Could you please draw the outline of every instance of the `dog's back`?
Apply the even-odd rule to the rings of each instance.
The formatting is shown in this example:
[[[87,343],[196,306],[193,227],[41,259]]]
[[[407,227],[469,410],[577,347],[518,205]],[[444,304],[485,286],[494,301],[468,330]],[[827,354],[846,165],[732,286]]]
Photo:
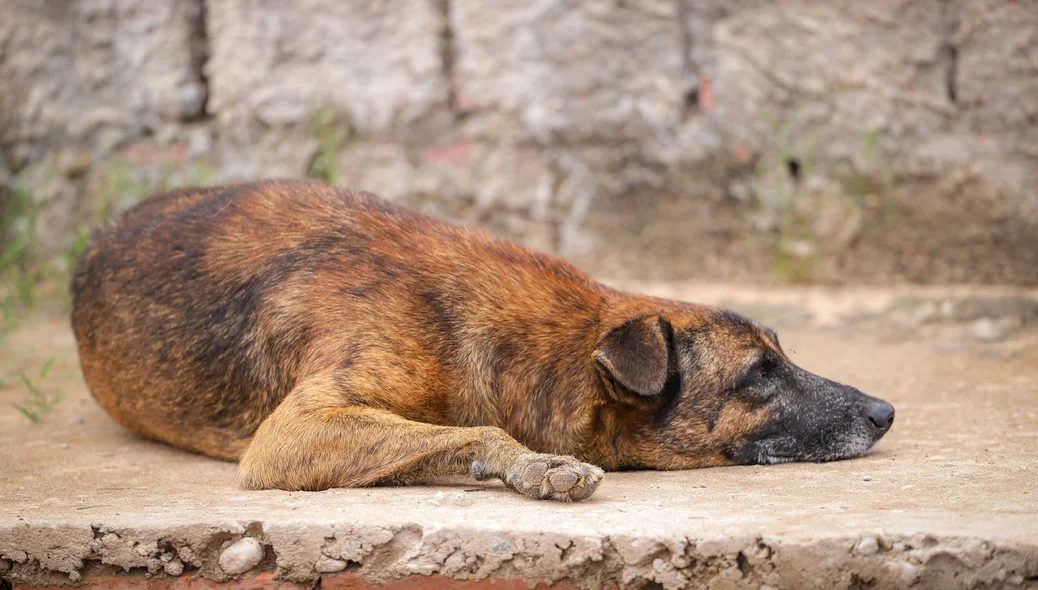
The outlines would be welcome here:
[[[79,263],[73,285],[73,324],[85,378],[96,399],[119,423],[143,435],[221,458],[238,459],[258,426],[300,380],[311,374],[331,372],[355,379],[386,380],[384,398],[352,400],[362,405],[389,410],[410,420],[459,426],[496,425],[522,436],[533,449],[566,438],[564,430],[588,428],[586,424],[549,423],[544,414],[567,416],[567,409],[556,405],[582,403],[582,399],[546,397],[552,390],[596,378],[584,367],[555,366],[553,350],[594,350],[595,329],[560,329],[564,324],[593,327],[603,290],[571,265],[479,233],[460,229],[397,207],[371,195],[300,181],[176,191],[149,198],[96,235]],[[548,368],[534,375],[522,367]]]

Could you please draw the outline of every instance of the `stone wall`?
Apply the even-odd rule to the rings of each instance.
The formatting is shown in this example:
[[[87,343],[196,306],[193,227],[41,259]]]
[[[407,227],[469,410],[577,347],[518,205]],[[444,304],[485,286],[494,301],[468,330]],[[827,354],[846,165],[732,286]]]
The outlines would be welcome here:
[[[357,187],[572,258],[593,272],[618,277],[891,282],[1038,282],[1038,0],[797,0],[779,3],[747,0],[0,0],[0,180],[28,185],[42,205],[43,232],[59,250],[71,227],[131,203],[150,190],[176,184],[312,174]]]

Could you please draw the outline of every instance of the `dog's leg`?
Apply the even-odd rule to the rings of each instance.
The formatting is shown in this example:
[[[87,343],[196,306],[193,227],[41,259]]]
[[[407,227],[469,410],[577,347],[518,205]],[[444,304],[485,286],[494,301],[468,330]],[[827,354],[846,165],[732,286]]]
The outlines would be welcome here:
[[[297,386],[280,405],[260,426],[241,459],[238,478],[242,486],[251,489],[314,490],[396,483],[416,483],[443,476],[471,474],[480,479],[496,477],[524,495],[539,499],[580,500],[590,496],[603,476],[601,469],[570,457],[533,453],[497,427],[447,427],[411,421],[389,412],[368,407],[344,406],[334,379],[319,376]]]

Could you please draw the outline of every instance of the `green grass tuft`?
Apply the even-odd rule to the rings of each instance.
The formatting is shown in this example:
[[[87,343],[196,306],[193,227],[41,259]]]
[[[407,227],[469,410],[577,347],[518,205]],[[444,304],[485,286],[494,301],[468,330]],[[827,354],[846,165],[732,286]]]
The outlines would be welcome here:
[[[308,170],[308,177],[319,179],[334,185],[341,184],[342,176],[336,162],[336,158],[339,152],[352,138],[353,130],[348,120],[343,116],[338,116],[330,109],[321,107],[313,110],[308,121],[308,131],[318,142],[318,151]]]
[[[47,378],[56,359],[52,357],[43,365],[35,379],[29,378],[23,370],[19,374],[19,378],[25,389],[22,402],[13,404],[17,411],[34,423],[42,422],[45,416],[58,404],[64,399],[64,393],[60,392],[52,394],[45,391],[42,384]]]

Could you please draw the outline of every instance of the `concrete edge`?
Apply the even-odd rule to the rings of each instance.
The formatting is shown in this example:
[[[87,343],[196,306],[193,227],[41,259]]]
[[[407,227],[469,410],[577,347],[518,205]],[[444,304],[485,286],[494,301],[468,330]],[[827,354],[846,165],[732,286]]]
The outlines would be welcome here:
[[[424,529],[416,524],[389,527],[249,522],[214,524],[153,525],[136,528],[23,523],[0,525],[0,576],[18,586],[96,585],[99,581],[116,579],[166,581],[184,580],[243,583],[265,574],[267,579],[311,586],[332,576],[348,576],[360,585],[402,584],[412,578],[447,581],[519,580],[525,583],[577,588],[642,588],[759,587],[821,588],[842,587],[859,583],[875,588],[904,587],[926,581],[926,587],[957,588],[994,587],[1038,587],[1038,538],[1033,543],[1003,542],[970,537],[939,537],[925,534],[905,535],[824,536],[796,539],[778,536],[690,537],[657,538],[650,536],[579,534],[567,532],[508,532],[475,528]],[[244,570],[230,562],[227,549],[243,538],[255,539],[259,552]]]

